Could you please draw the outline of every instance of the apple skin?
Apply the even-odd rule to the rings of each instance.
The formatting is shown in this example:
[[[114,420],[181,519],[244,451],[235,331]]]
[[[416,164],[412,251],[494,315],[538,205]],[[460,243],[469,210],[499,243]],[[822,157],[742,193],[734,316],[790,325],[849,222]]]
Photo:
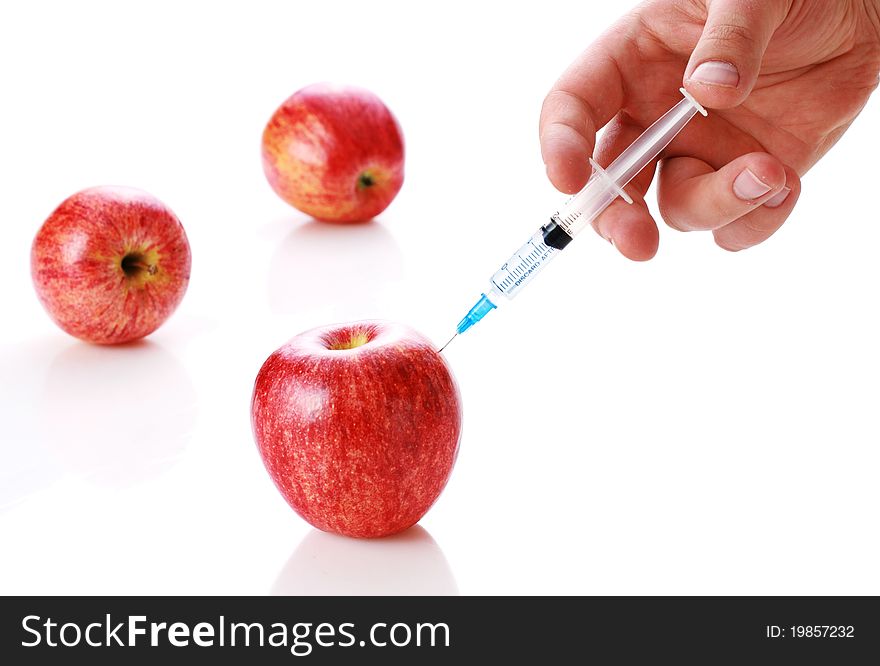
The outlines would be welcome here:
[[[142,338],[155,330],[170,316],[182,299],[189,282],[191,262],[190,248],[184,229],[172,211],[156,198],[138,189],[119,187],[97,187],[78,192],[64,201],[42,225],[33,242],[31,254],[32,278],[39,300],[56,324],[69,334],[85,341],[100,344],[119,344]]]
[[[343,223],[368,221],[385,210],[400,190],[404,177],[404,144],[401,128],[392,113],[376,95],[362,88],[321,83],[305,87],[288,98],[275,112],[265,128],[262,139],[262,163],[268,181],[277,194],[290,205],[318,220]]]
[[[317,529],[353,537],[380,537],[397,533],[417,523],[434,503],[447,482],[456,459],[461,431],[461,403],[457,385],[446,363],[430,341],[410,327],[383,321],[365,321],[317,328],[296,336],[266,359],[256,379],[251,407],[252,425],[257,446],[269,474],[283,496],[298,514]]]

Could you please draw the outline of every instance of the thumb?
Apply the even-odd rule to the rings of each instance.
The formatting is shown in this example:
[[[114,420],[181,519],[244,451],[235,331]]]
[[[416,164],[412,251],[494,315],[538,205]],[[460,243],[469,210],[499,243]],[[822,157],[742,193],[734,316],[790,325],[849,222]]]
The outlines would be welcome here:
[[[685,88],[703,105],[712,108],[727,108],[739,105],[744,101],[756,83],[764,53],[773,34],[785,17],[786,3],[780,0],[764,0],[757,2],[750,0],[714,0],[708,3],[708,14],[702,34],[690,58],[684,77]]]

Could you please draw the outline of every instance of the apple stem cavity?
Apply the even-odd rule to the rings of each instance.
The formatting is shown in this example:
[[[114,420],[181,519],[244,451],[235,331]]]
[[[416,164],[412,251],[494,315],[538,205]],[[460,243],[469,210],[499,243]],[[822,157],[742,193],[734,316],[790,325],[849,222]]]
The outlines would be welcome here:
[[[144,273],[153,275],[158,271],[155,265],[148,263],[143,254],[134,252],[124,255],[121,261],[121,267],[126,276],[130,278],[134,278],[139,276]]]
[[[354,349],[365,345],[371,341],[375,334],[375,330],[369,329],[355,328],[357,329],[345,329],[337,332],[324,338],[324,345],[329,350],[337,351]]]
[[[375,185],[376,181],[373,175],[369,171],[365,171],[359,176],[358,181],[358,189],[362,190],[367,189]]]

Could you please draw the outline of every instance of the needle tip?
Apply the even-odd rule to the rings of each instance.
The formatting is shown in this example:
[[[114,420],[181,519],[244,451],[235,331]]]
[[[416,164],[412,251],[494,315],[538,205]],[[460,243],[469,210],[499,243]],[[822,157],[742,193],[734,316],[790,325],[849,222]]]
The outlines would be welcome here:
[[[457,337],[458,333],[456,332],[438,351],[438,353],[442,353],[445,348]]]

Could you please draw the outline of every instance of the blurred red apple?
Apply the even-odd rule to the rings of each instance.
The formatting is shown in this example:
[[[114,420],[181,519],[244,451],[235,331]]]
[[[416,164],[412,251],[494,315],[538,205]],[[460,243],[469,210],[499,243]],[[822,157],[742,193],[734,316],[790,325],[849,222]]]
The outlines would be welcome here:
[[[65,200],[42,225],[34,240],[31,255],[32,277],[39,299],[54,321],[66,332],[85,341],[102,344],[124,343],[146,336],[160,326],[173,312],[185,293],[190,275],[191,255],[186,235],[176,216],[161,202],[147,193],[133,188],[99,187],[82,191]]]
[[[256,443],[269,474],[286,500],[307,522],[322,530],[355,537],[381,537],[399,532],[417,523],[439,496],[449,477],[457,454],[461,425],[461,410],[458,389],[446,363],[429,340],[408,327],[387,322],[369,321],[321,327],[298,335],[267,358],[256,379],[251,414]]]
[[[280,197],[299,210],[319,220],[335,222],[355,222],[369,220],[385,210],[401,188],[404,176],[404,144],[400,126],[390,111],[374,93],[360,88],[315,84],[296,92],[278,108],[267,124],[262,137],[262,154],[263,168],[271,186]]]

